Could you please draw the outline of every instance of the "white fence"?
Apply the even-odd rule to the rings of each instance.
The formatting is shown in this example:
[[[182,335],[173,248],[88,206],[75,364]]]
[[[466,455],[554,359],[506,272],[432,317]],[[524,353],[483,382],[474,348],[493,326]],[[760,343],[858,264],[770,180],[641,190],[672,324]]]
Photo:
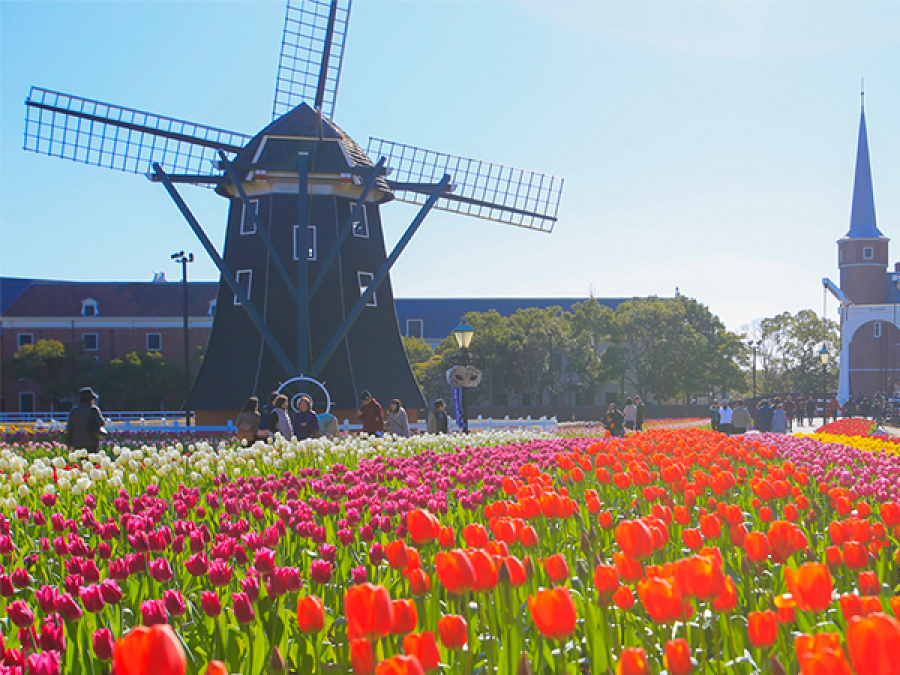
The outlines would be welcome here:
[[[108,428],[119,430],[186,431],[218,431],[235,432],[236,428],[231,420],[224,426],[207,426],[199,427],[186,425],[184,411],[103,411]],[[539,431],[552,431],[558,429],[557,417],[533,419],[529,416],[510,420],[508,416],[502,419],[478,417],[469,420],[470,431],[483,431],[522,428],[530,428]],[[0,413],[0,424],[5,425],[33,424],[36,428],[64,429],[68,412],[44,412],[42,413]],[[358,433],[363,429],[361,424],[346,419],[338,425],[342,433]],[[411,430],[422,433],[426,432],[426,423],[418,422],[409,424]],[[451,419],[451,429],[456,426]]]

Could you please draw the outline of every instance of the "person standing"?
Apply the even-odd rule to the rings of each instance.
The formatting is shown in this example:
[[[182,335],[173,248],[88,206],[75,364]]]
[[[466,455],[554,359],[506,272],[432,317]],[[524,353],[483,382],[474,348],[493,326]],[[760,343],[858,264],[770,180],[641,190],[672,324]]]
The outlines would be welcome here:
[[[362,421],[362,432],[371,435],[376,435],[384,433],[384,424],[383,409],[376,399],[374,399],[368,391],[364,390],[360,395],[361,405],[356,417]]]
[[[807,399],[807,403],[806,416],[808,421],[810,425],[814,425],[814,418],[816,413],[817,403],[815,398],[811,394]],[[824,407],[824,401],[823,403],[823,409]]]
[[[448,417],[445,408],[445,401],[439,398],[435,401],[433,409],[429,413],[427,421],[427,434],[448,434]]]
[[[66,432],[66,444],[72,449],[84,449],[95,452],[99,447],[100,442],[107,434],[105,427],[105,421],[99,408],[95,403],[99,397],[90,387],[84,387],[78,391],[79,404],[72,408],[68,416]]]
[[[772,430],[773,410],[767,399],[763,399],[757,406],[757,428],[760,433],[770,432]]]
[[[709,409],[710,411],[710,426],[713,431],[718,431],[720,419],[720,407],[717,401],[713,399],[713,402]]]
[[[791,396],[789,394],[783,404],[784,411],[787,417],[788,431],[792,430],[793,420],[795,415],[796,409],[796,405]]]
[[[771,429],[773,433],[783,434],[787,434],[787,417],[782,404],[778,402],[773,412],[772,423],[772,427]]]
[[[237,438],[248,443],[253,443],[259,439],[259,427],[261,419],[261,415],[258,411],[259,402],[256,396],[249,397],[243,407],[236,420],[237,432]]]
[[[830,401],[828,408],[830,417],[833,421],[837,421],[839,408],[840,408],[839,404],[836,398],[833,396]]]
[[[798,426],[803,426],[806,407],[806,402],[803,396],[801,394],[797,400],[795,413]]]
[[[273,435],[276,432],[280,433],[286,440],[290,440],[293,435],[293,431],[287,408],[288,406],[288,400],[286,396],[278,394],[272,403],[272,407],[273,411],[270,415],[274,418],[274,424],[270,423],[270,429]]]
[[[386,417],[386,431],[394,436],[405,437],[410,437],[410,431],[408,421],[408,416],[399,399],[394,399],[390,402]]]
[[[634,404],[632,398],[627,398],[625,406],[623,410],[624,416],[624,428],[627,430],[634,430],[635,428],[637,408]]]
[[[297,440],[304,440],[312,438],[318,438],[320,435],[319,428],[319,421],[318,417],[312,408],[312,400],[306,395],[302,395],[297,403],[298,409],[293,418],[293,433]]]
[[[269,394],[267,402],[260,411],[260,421],[258,429],[261,431],[269,431],[272,436],[277,430],[278,417],[275,413],[275,402],[279,394],[276,390]],[[286,438],[290,438],[288,435]]]
[[[639,396],[635,396],[634,402],[636,407],[635,426],[635,431],[642,431],[643,424],[644,420],[644,406],[643,402]]]
[[[736,404],[732,412],[732,434],[743,434],[752,423],[752,418],[748,410],[744,405],[744,401],[739,399]]]
[[[624,437],[625,433],[624,424],[624,415],[617,407],[615,403],[610,403],[606,414],[603,421],[604,427],[609,431],[611,436],[616,437]]]
[[[732,429],[733,411],[727,401],[723,399],[719,412],[719,418],[718,431],[727,435],[732,435]]]

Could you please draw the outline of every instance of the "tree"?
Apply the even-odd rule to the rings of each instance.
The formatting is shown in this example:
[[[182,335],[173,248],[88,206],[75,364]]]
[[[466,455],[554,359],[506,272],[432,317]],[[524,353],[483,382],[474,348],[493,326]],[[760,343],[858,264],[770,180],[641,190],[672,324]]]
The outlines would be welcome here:
[[[833,357],[840,353],[840,339],[839,328],[835,321],[820,318],[813,310],[805,309],[793,315],[787,312],[761,321],[761,351],[764,355],[765,391],[774,392],[798,392],[804,394],[821,392],[822,387],[822,368],[819,353],[823,343]],[[831,358],[826,371],[826,386],[831,389],[837,386],[837,359]]]
[[[121,359],[113,359],[98,377],[98,386],[101,390],[105,399],[111,402],[110,408],[128,410],[178,409],[185,399],[183,365],[167,359],[157,352],[130,352]]]
[[[40,340],[31,345],[23,345],[18,351],[6,364],[8,371],[14,378],[34,381],[40,389],[39,399],[43,407],[48,409],[64,399],[71,399],[81,387],[92,385],[98,367],[96,359],[84,353],[80,346],[66,346],[56,340]]]
[[[622,351],[616,345],[612,345],[613,335],[616,331],[616,318],[613,311],[593,298],[573,305],[571,311],[564,316],[570,326],[569,350],[566,354],[567,370],[571,373],[576,387],[592,401],[596,391],[602,383],[612,380],[618,381],[624,376],[625,364]],[[608,346],[602,349],[605,342]]]

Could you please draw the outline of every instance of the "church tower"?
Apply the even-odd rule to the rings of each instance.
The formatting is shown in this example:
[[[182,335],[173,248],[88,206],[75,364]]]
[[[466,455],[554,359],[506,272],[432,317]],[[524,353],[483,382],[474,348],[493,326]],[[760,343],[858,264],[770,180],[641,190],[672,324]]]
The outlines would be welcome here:
[[[849,231],[838,241],[840,288],[852,303],[859,305],[877,305],[887,303],[886,269],[888,264],[888,249],[889,239],[880,232],[876,224],[874,201],[864,108],[864,104],[861,109],[855,178]]]

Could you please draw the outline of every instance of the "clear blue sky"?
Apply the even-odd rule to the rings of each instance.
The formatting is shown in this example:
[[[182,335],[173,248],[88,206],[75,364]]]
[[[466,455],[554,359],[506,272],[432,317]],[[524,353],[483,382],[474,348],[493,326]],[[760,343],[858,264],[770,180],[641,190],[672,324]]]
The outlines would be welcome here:
[[[865,76],[867,116],[879,228],[900,245],[900,2],[389,2],[357,0],[353,7],[335,120],[364,146],[371,135],[428,148],[560,175],[566,179],[559,222],[552,236],[439,212],[430,216],[391,274],[397,297],[468,296],[588,296],[671,296],[676,288],[706,304],[733,330],[782,311],[822,308],[821,277],[837,278],[835,241],[848,229],[858,123],[860,78]],[[218,274],[162,188],[136,176],[27,153],[23,148],[24,102],[31,84],[251,134],[269,123],[285,5],[281,2],[3,2],[0,11],[0,275],[77,280],[150,280],[156,270],[181,278],[169,255],[183,248],[199,254],[189,273],[195,279],[215,280]],[[186,187],[183,192],[217,246],[223,241],[226,202],[207,190]],[[414,208],[392,203],[382,211],[390,247],[414,215]]]

